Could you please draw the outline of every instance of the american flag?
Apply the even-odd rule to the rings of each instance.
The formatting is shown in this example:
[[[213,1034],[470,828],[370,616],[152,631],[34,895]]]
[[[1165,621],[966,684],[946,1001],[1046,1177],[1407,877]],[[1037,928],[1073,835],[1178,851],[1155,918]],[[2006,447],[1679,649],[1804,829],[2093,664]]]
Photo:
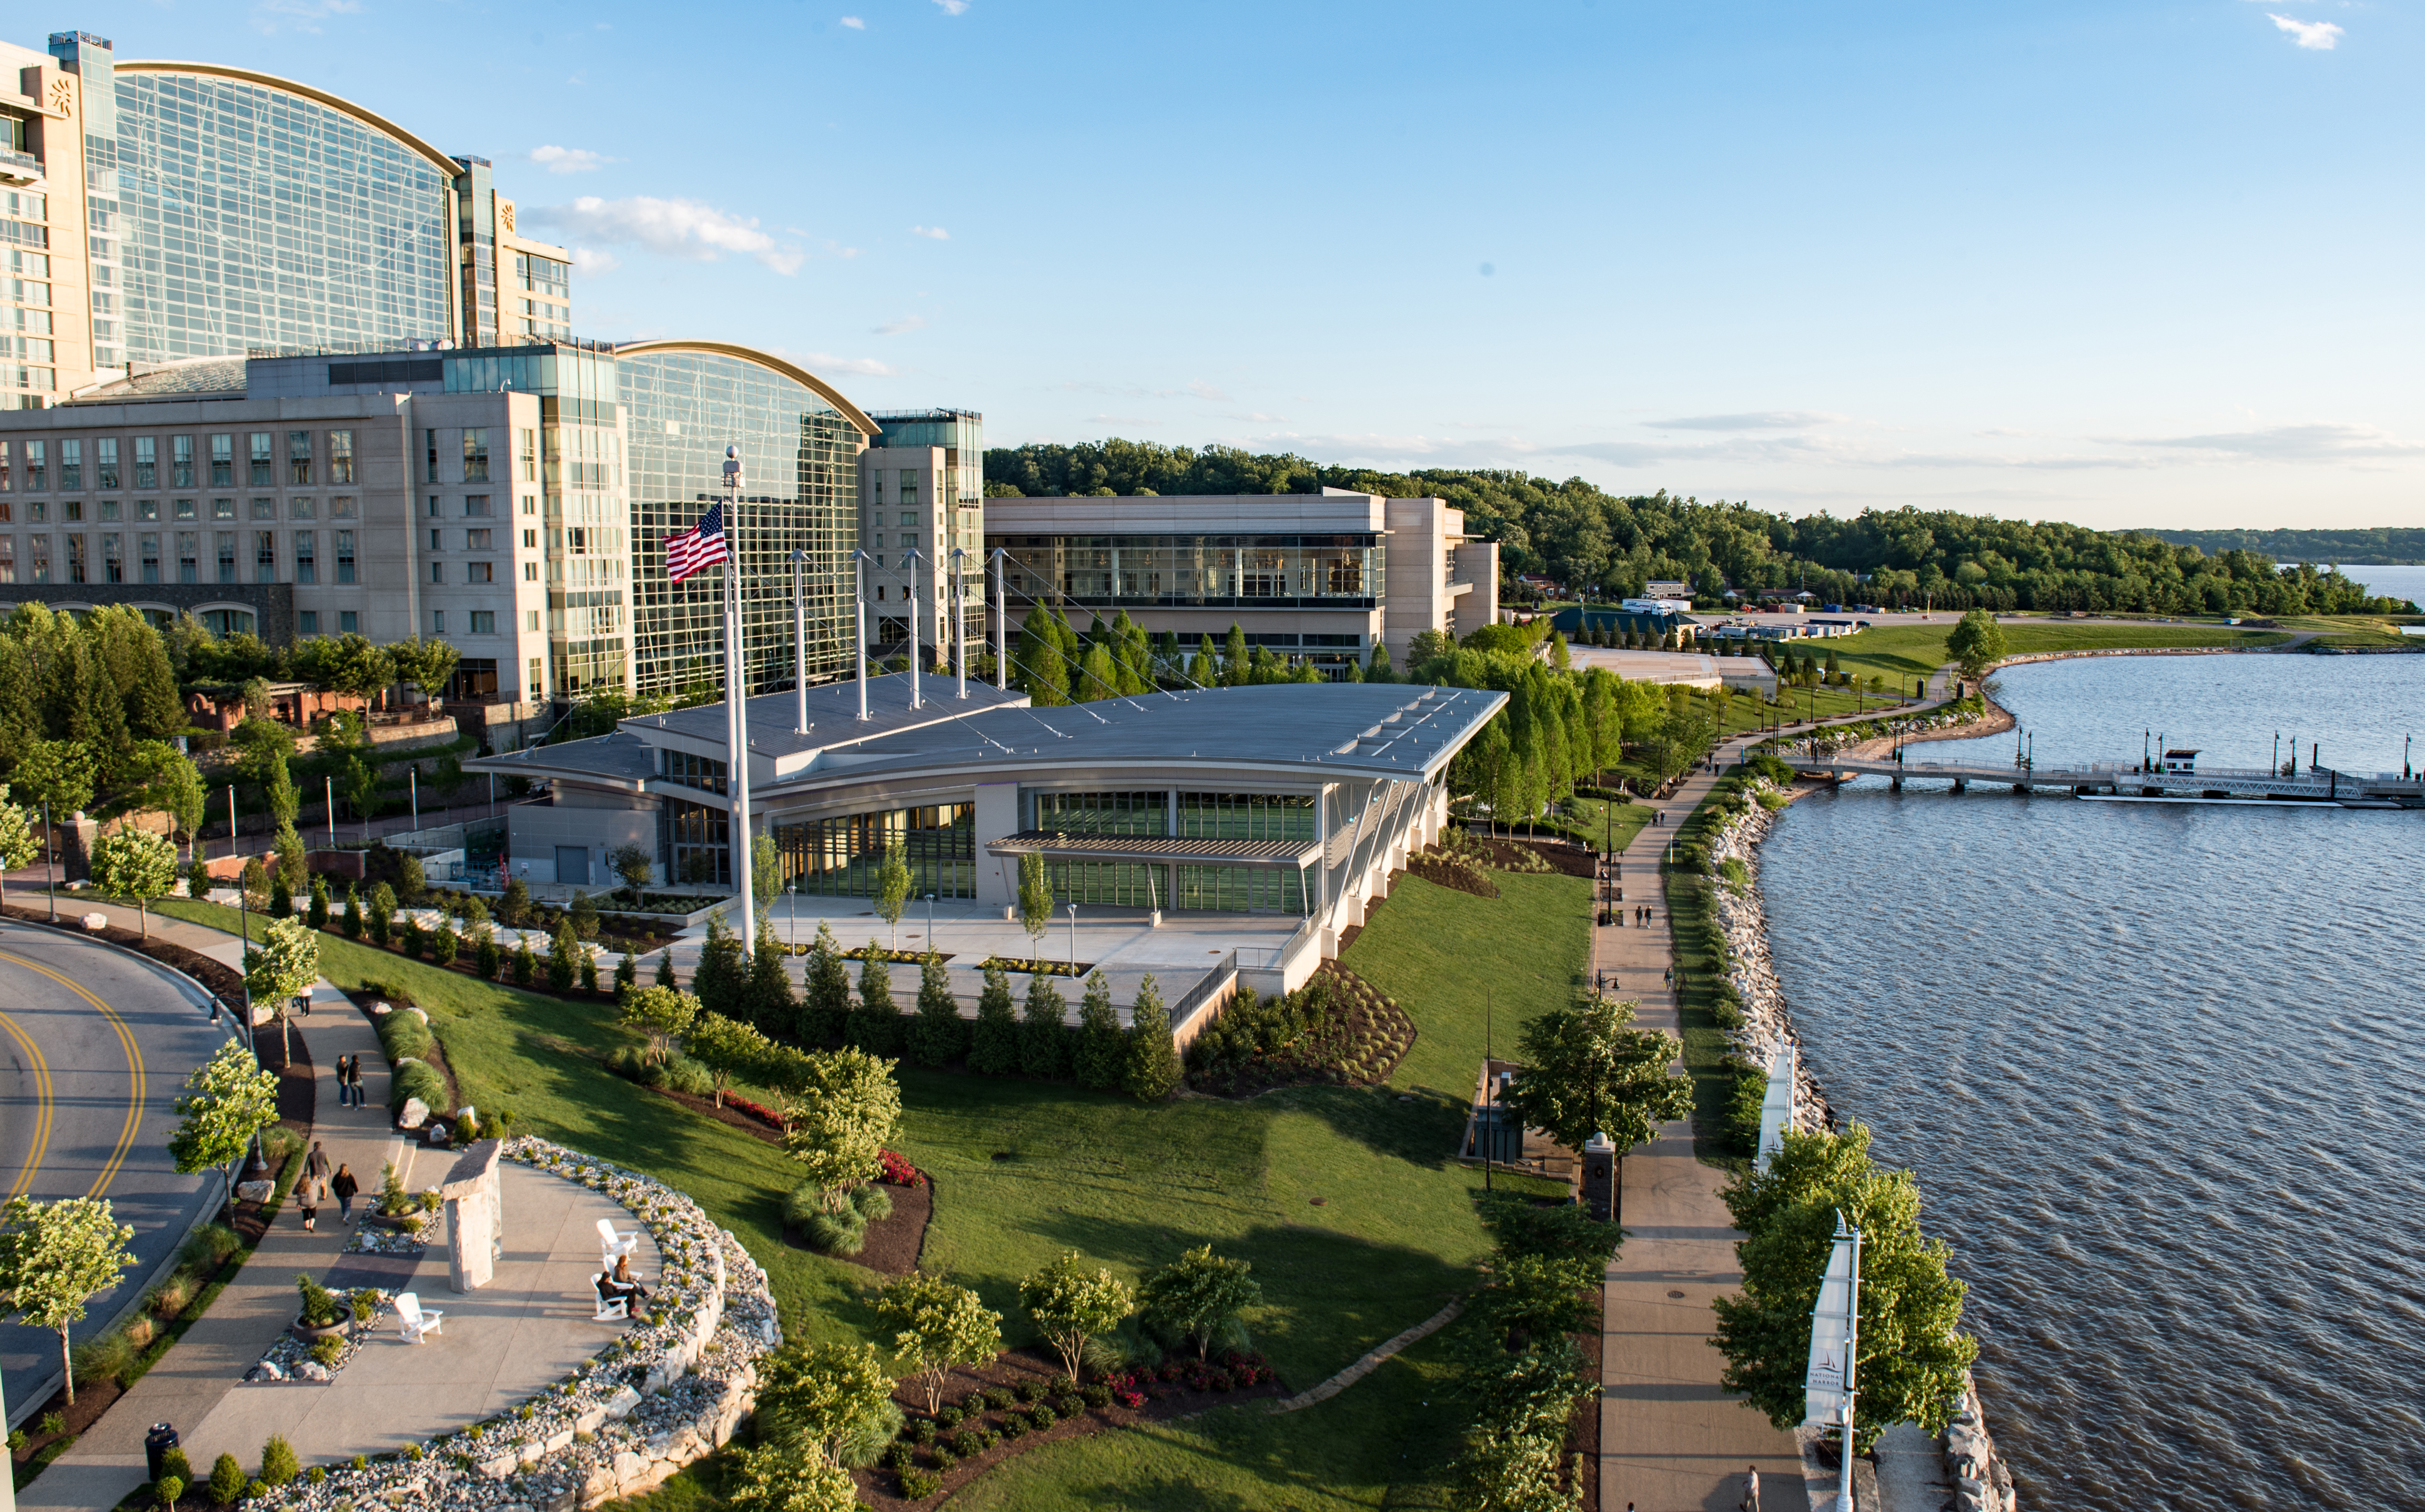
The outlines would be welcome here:
[[[694,528],[665,537],[665,551],[670,581],[680,581],[710,565],[728,561],[727,541],[720,501],[713,504]]]

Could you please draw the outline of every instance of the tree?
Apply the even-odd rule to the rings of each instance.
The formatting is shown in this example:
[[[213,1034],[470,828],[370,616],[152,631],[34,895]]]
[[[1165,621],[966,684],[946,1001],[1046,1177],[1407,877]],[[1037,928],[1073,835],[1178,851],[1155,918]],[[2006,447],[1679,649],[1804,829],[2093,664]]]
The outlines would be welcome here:
[[[637,906],[648,883],[652,880],[655,868],[653,853],[637,844],[627,844],[612,850],[607,858],[607,866],[624,883],[632,905]]]
[[[381,782],[377,770],[359,755],[347,755],[336,773],[337,787],[357,820],[366,821],[374,816],[379,804]]]
[[[1364,673],[1363,681],[1385,683],[1397,681],[1388,647],[1384,642],[1376,638],[1373,644],[1369,662]]]
[[[232,1505],[241,1498],[246,1480],[241,1466],[232,1454],[223,1453],[216,1458],[207,1484],[207,1491],[214,1505],[224,1507]]]
[[[731,1505],[746,1512],[854,1512],[860,1505],[856,1485],[849,1472],[818,1456],[800,1455],[785,1447],[772,1445],[735,1451],[735,1481],[726,1497]]]
[[[1250,659],[1245,635],[1240,625],[1234,620],[1227,634],[1222,660],[1221,679],[1225,686],[1242,686],[1248,680]]]
[[[1855,1450],[1864,1454],[1887,1426],[1909,1420],[1933,1433],[1943,1431],[1978,1347],[1975,1339],[1958,1331],[1967,1287],[1949,1274],[1947,1246],[1921,1233],[1919,1190],[1912,1173],[1871,1166],[1868,1127],[1855,1123],[1840,1135],[1787,1133],[1766,1170],[1737,1177],[1722,1194],[1745,1238],[1735,1247],[1743,1268],[1742,1296],[1716,1300],[1716,1345],[1728,1361],[1722,1382],[1782,1428],[1801,1421],[1805,1409],[1805,1375],[1815,1304],[1839,1212],[1862,1233],[1856,1378],[1858,1387]]]
[[[845,1443],[866,1436],[869,1425],[898,1422],[898,1413],[891,1409],[891,1383],[874,1344],[788,1344],[759,1362],[756,1410],[761,1441],[810,1450],[814,1460],[837,1466],[845,1464]]]
[[[670,946],[660,952],[652,979],[654,985],[671,989],[677,984],[676,973],[670,957]]]
[[[894,1360],[907,1365],[926,1397],[929,1414],[939,1410],[946,1377],[955,1365],[989,1363],[1001,1351],[1000,1314],[985,1308],[975,1292],[915,1271],[886,1286],[876,1300],[877,1317],[896,1327]]]
[[[2004,635],[1993,613],[1984,609],[1972,609],[1966,613],[1947,638],[1946,653],[1957,662],[1967,679],[1976,681],[2007,654]]]
[[[274,752],[269,756],[264,787],[265,803],[277,825],[290,831],[299,809],[299,798],[289,772],[287,756],[281,752]]]
[[[151,741],[138,749],[138,757],[143,767],[143,785],[135,799],[137,804],[169,815],[175,826],[186,837],[189,860],[194,837],[202,821],[206,807],[206,793],[196,764],[165,741]]]
[[[97,776],[94,754],[80,741],[50,740],[31,741],[19,758],[12,779],[33,804],[49,808],[54,820],[86,809],[92,801]]]
[[[1031,939],[1031,957],[1040,959],[1044,932],[1051,923],[1055,899],[1044,860],[1038,851],[1027,851],[1020,859],[1018,904],[1020,919],[1025,931]]]
[[[24,807],[9,802],[9,786],[0,783],[0,878],[8,870],[29,867],[40,851],[34,835],[33,816]],[[0,898],[5,898],[5,880],[0,880]]]
[[[770,913],[773,899],[782,891],[782,869],[780,852],[772,836],[761,835],[751,843],[753,906],[763,920]]]
[[[1246,1261],[1216,1257],[1208,1244],[1191,1249],[1147,1279],[1138,1296],[1145,1316],[1170,1333],[1196,1343],[1200,1358],[1206,1357],[1212,1342],[1226,1332],[1244,1311],[1261,1302],[1261,1289],[1251,1278],[1251,1265]]]
[[[748,1022],[768,1034],[791,1034],[795,1029],[798,1005],[787,968],[788,951],[775,934],[767,911],[760,910],[755,947],[747,962],[744,996]]]
[[[909,1030],[911,1058],[923,1066],[941,1066],[962,1054],[968,1046],[968,1032],[950,987],[947,970],[940,956],[930,949],[923,959],[916,1018]]]
[[[135,1230],[116,1222],[108,1200],[86,1196],[39,1203],[18,1196],[0,1211],[0,1316],[16,1314],[29,1327],[54,1329],[58,1336],[67,1403],[74,1402],[75,1385],[69,1338],[73,1325],[84,1318],[88,1302],[117,1286],[122,1273],[137,1263],[128,1248]]]
[[[623,1023],[639,1028],[648,1035],[650,1059],[661,1062],[671,1056],[673,1040],[687,1034],[702,1011],[699,997],[667,986],[652,986],[629,995],[621,1006],[620,1016]]]
[[[984,983],[979,997],[977,1017],[972,1029],[969,1059],[970,1070],[982,1074],[999,1075],[1015,1074],[1020,1068],[1020,1034],[1015,1003],[1004,970],[998,964],[988,963],[984,969]]]
[[[103,896],[137,901],[142,936],[148,940],[148,899],[172,893],[176,879],[175,848],[166,837],[123,825],[96,838],[89,859],[90,881]]]
[[[303,674],[319,686],[367,701],[381,695],[398,675],[393,657],[360,634],[350,632],[312,642],[315,651]]]
[[[850,1188],[873,1179],[880,1170],[880,1149],[897,1131],[901,1107],[899,1090],[892,1077],[893,1062],[853,1048],[787,1057],[786,1086],[780,1089],[795,1100],[786,1110],[786,1148],[806,1170],[808,1178],[825,1189],[827,1211],[839,1211]]]
[[[708,921],[707,934],[693,979],[692,987],[703,1008],[734,1018],[747,1017],[747,965],[738,938],[724,925],[720,915],[713,915]]]
[[[1062,1358],[1067,1375],[1077,1379],[1087,1341],[1116,1329],[1134,1306],[1131,1288],[1104,1267],[1086,1273],[1076,1250],[1068,1250],[1020,1281],[1020,1298],[1041,1333]]]
[[[580,962],[586,955],[568,917],[560,920],[551,942],[547,964],[547,971],[551,989],[559,994],[570,993],[577,979]]]
[[[1511,1081],[1502,1101],[1527,1126],[1544,1130],[1567,1150],[1579,1153],[1596,1133],[1606,1133],[1621,1154],[1653,1137],[1659,1124],[1689,1116],[1692,1106],[1691,1079],[1670,1068],[1680,1053],[1677,1042],[1662,1032],[1628,1029],[1637,1005],[1594,995],[1582,1005],[1559,1008],[1528,1021],[1520,1031],[1518,1055],[1527,1064]]]
[[[586,942],[595,940],[598,936],[601,925],[601,917],[596,905],[586,891],[576,890],[566,918],[578,941]]]
[[[1124,1083],[1126,1090],[1143,1103],[1165,1099],[1179,1085],[1182,1073],[1166,1009],[1162,1000],[1154,978],[1149,974],[1142,979],[1132,1010]]]
[[[393,644],[385,648],[395,679],[416,689],[426,698],[438,696],[452,678],[458,661],[458,652],[445,641],[417,638]]]
[[[285,883],[290,895],[303,890],[308,883],[307,851],[289,819],[281,822],[273,842],[279,877]],[[408,856],[403,859],[410,866],[417,866],[417,858]]]
[[[901,1016],[891,995],[890,974],[885,954],[871,937],[861,960],[857,1006],[844,1027],[845,1039],[849,1044],[876,1055],[898,1056],[902,1048],[903,1027]]]
[[[897,948],[897,928],[912,883],[904,846],[896,838],[886,846],[877,878],[875,900],[875,912],[892,929],[892,948]]]
[[[837,1044],[843,1038],[851,1007],[851,990],[846,963],[828,924],[821,919],[809,954],[803,1005],[805,1019],[801,1038],[813,1045]]]
[[[190,1174],[216,1168],[233,1168],[261,1129],[277,1121],[277,1074],[259,1065],[253,1054],[235,1040],[225,1041],[212,1058],[189,1074],[173,1109],[184,1121],[167,1142],[179,1174]]]
[[[253,1003],[269,1005],[281,1028],[281,1045],[286,1045],[287,1010],[293,998],[308,994],[320,974],[317,939],[300,920],[289,917],[268,921],[258,950],[247,950],[244,955],[246,982]]]
[[[733,1079],[748,1079],[766,1060],[771,1042],[756,1027],[713,1012],[699,1013],[684,1036],[686,1052],[708,1069],[714,1079],[715,1104],[721,1108],[726,1089]]]
[[[1114,1090],[1122,1085],[1127,1070],[1128,1053],[1127,1035],[1119,1025],[1110,995],[1108,979],[1100,969],[1089,975],[1081,1006],[1074,1068],[1080,1086],[1096,1090]]]
[[[1020,1028],[1020,1068],[1028,1075],[1042,1078],[1057,1077],[1068,1070],[1069,1055],[1066,1000],[1049,974],[1037,972],[1031,975]]]

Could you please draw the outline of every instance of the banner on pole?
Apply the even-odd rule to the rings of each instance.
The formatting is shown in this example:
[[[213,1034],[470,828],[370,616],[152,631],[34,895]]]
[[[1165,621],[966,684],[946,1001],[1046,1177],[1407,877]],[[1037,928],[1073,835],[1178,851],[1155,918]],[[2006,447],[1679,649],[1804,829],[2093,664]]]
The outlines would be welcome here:
[[[1784,1042],[1771,1057],[1762,1107],[1758,1148],[1758,1169],[1765,1170],[1772,1156],[1781,1151],[1781,1136],[1794,1127],[1794,1098],[1798,1057],[1794,1046]]]
[[[1834,1240],[1812,1314],[1812,1330],[1806,1382],[1806,1425],[1840,1426],[1853,1346],[1852,1289],[1855,1258],[1855,1240],[1839,1220],[1839,1233]]]

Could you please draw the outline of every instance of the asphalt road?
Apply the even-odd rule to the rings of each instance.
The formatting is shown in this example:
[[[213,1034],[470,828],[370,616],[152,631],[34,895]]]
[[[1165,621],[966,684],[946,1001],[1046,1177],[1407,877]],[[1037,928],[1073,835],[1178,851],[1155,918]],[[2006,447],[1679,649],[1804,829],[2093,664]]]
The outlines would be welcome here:
[[[0,1195],[48,1200],[75,1196],[107,1197],[120,1222],[133,1226],[137,1264],[118,1289],[92,1301],[73,1336],[79,1341],[109,1321],[183,1240],[199,1207],[217,1194],[210,1177],[177,1175],[165,1146],[178,1121],[171,1108],[187,1074],[215,1051],[225,1031],[212,1026],[185,980],[123,951],[40,926],[0,921]],[[12,1421],[57,1388],[57,1335],[11,1323],[0,1326],[0,1379]]]

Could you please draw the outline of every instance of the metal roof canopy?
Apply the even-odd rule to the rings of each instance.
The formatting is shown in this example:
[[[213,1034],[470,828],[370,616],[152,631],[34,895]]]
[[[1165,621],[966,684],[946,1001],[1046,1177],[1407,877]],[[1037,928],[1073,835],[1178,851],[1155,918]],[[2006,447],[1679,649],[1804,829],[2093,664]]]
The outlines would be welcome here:
[[[994,855],[1041,854],[1048,859],[1216,865],[1255,868],[1294,869],[1314,864],[1323,851],[1320,841],[1261,841],[1241,839],[1111,835],[1028,830],[986,844],[986,851]]]

